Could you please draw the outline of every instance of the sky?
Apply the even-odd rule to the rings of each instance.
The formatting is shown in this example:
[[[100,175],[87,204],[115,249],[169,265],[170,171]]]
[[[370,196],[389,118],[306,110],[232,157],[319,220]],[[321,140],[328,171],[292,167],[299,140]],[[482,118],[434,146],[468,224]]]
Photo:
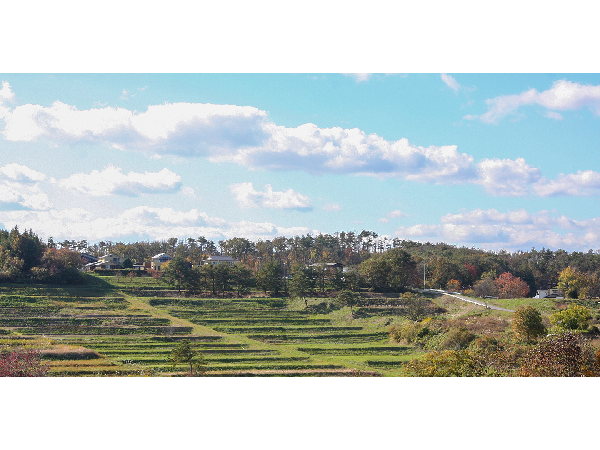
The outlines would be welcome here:
[[[296,235],[371,230],[382,236],[493,249],[528,250],[533,247],[574,250],[600,249],[600,126],[600,77],[596,74],[474,74],[463,73],[355,74],[316,73],[154,74],[6,74],[0,75],[0,223],[6,228],[32,229],[44,238],[123,242],[204,236],[215,240],[244,237],[254,240]]]

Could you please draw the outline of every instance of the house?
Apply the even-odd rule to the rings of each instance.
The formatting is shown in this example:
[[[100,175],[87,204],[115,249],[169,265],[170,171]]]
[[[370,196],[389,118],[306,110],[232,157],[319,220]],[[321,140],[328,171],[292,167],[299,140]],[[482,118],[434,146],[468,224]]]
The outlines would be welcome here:
[[[224,256],[212,255],[202,261],[203,266],[205,264],[219,265],[222,264],[231,266],[232,265],[239,262],[239,260],[237,260],[229,256]]]
[[[151,267],[152,269],[160,271],[162,266],[163,265],[173,259],[173,257],[165,253],[161,253],[152,257]]]
[[[81,258],[83,259],[86,264],[93,263],[98,261],[98,258],[97,258],[92,255],[83,252],[79,254],[81,254]]]
[[[343,264],[339,263],[313,263],[315,264],[310,264],[309,267],[317,269],[319,268],[323,268],[327,269],[330,273],[335,271],[337,270],[341,270],[345,272]]]
[[[84,266],[86,270],[103,269],[118,269],[122,268],[122,258],[120,255],[112,254],[107,254],[102,256],[96,261],[90,262]]]
[[[552,289],[544,290],[537,290],[536,296],[534,298],[542,299],[543,298],[547,298],[564,299],[564,293],[560,290],[557,288],[550,288]]]
[[[151,262],[145,262],[141,263],[137,263],[133,264],[133,269],[139,271],[146,271],[151,268]]]

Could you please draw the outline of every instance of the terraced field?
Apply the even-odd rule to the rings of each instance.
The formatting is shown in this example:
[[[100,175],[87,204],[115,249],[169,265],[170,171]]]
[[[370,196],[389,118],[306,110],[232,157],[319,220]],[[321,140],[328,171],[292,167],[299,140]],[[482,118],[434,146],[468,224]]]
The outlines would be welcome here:
[[[411,357],[412,349],[391,343],[387,332],[389,320],[376,313],[368,319],[352,319],[348,308],[320,314],[297,306],[294,302],[278,298],[208,299],[172,297],[173,292],[163,291],[164,296],[156,297],[158,286],[153,286],[153,296],[141,294],[134,296],[129,289],[121,289],[113,280],[94,278],[95,285],[66,287],[12,285],[0,287],[0,349],[23,347],[39,349],[50,365],[50,374],[56,376],[141,376],[185,375],[183,365],[175,369],[167,362],[171,352],[180,340],[188,339],[201,351],[207,364],[206,376],[316,376],[395,375],[402,361]]]

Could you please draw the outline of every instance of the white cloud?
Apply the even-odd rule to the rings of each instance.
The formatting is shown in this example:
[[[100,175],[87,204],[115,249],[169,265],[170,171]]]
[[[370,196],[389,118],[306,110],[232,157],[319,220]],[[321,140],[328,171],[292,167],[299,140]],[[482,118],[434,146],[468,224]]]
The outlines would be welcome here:
[[[204,236],[210,239],[226,239],[234,237],[243,237],[254,240],[263,239],[270,239],[280,236],[291,236],[319,232],[305,227],[283,227],[267,222],[262,223],[246,221],[236,222],[228,222],[221,218],[211,217],[195,209],[180,211],[169,208],[156,208],[145,206],[138,206],[124,211],[113,217],[107,216],[99,217],[81,208],[53,209],[46,211],[3,211],[0,207],[0,221],[7,230],[17,225],[20,229],[31,228],[44,239],[52,235],[55,239],[85,239],[89,241],[129,239],[136,240],[142,239],[159,240],[173,237],[184,238],[192,236]]]
[[[435,241],[453,243],[460,245],[483,247],[490,249],[525,250],[532,247],[539,248],[559,248],[582,251],[600,247],[600,217],[579,221],[562,216],[556,216],[545,210],[533,214],[523,209],[513,210],[502,213],[495,209],[484,210],[478,209],[471,211],[464,211],[458,214],[447,214],[441,218],[439,224],[419,224],[408,227],[399,227],[395,232],[395,236],[426,241]]]
[[[323,206],[323,210],[331,212],[335,212],[340,211],[343,209],[339,203],[327,203]]]
[[[368,81],[371,78],[372,74],[370,73],[352,73],[348,74],[343,74],[345,75],[354,78],[357,83],[364,82]]]
[[[389,213],[384,217],[379,219],[380,222],[385,223],[389,223],[390,219],[404,217],[406,216],[406,214],[400,210],[394,210]]]
[[[504,196],[523,196],[529,193],[530,186],[541,178],[540,169],[529,166],[522,157],[515,160],[505,159],[484,159],[477,164],[479,178],[476,183],[483,185],[487,191],[493,195]]]
[[[97,143],[129,151],[143,152],[155,157],[174,155],[182,158],[205,157],[214,162],[232,162],[253,169],[282,170],[300,170],[314,174],[327,173],[399,178],[425,183],[448,184],[472,183],[481,185],[492,195],[502,196],[549,195],[552,190],[574,196],[573,189],[560,189],[556,183],[565,183],[562,178],[554,182],[543,179],[539,169],[528,165],[524,159],[484,159],[475,163],[473,156],[459,152],[456,145],[422,147],[411,144],[405,138],[390,142],[375,134],[368,135],[360,129],[320,128],[311,123],[292,128],[277,125],[268,120],[267,112],[248,106],[183,103],[150,105],[145,113],[110,107],[81,110],[57,101],[50,108],[30,104],[18,106],[9,112],[2,133],[7,140],[22,141],[49,140],[51,144]],[[597,87],[557,81],[551,91],[539,93],[529,91],[523,98],[536,98],[545,105],[564,108],[592,104]],[[263,207],[282,208],[308,208],[308,199],[295,192],[259,192],[250,186],[245,194],[240,190],[240,201],[249,208],[260,202]],[[125,182],[122,175],[117,187],[109,184],[104,195],[123,185],[122,193],[137,195],[148,190],[169,191],[179,189],[175,184],[176,174],[164,172],[165,179],[158,189],[140,180]],[[491,121],[525,101],[508,96],[488,112]],[[69,179],[77,186],[86,186],[73,178],[84,174],[77,174]]]
[[[449,75],[442,73],[441,76],[442,81],[450,88],[455,92],[457,92],[461,89],[461,85],[456,81],[456,79]]]
[[[94,170],[89,174],[79,173],[71,175],[70,177],[59,181],[59,185],[64,188],[76,190],[89,195],[98,196],[118,195],[137,196],[150,193],[170,193],[178,191],[181,187],[181,177],[168,169],[164,169],[158,172],[150,172],[140,173],[130,172],[126,175],[122,173],[120,168],[111,165],[101,172]]]
[[[0,89],[0,105],[2,105],[6,100],[10,101],[14,100],[15,95],[11,88],[10,84],[6,81],[2,81],[2,89]]]
[[[52,207],[47,195],[40,189],[39,182],[46,180],[45,175],[26,166],[13,163],[0,167],[0,210],[6,211],[13,210],[45,210]]]
[[[542,178],[534,187],[535,192],[541,196],[555,196],[559,195],[578,196],[583,196],[600,195],[600,173],[590,170],[579,171],[575,174],[559,174],[555,180],[549,180]]]
[[[229,187],[241,208],[256,208],[260,206],[264,208],[308,210],[312,208],[308,197],[291,189],[284,191],[273,191],[271,185],[267,184],[264,192],[255,190],[251,182],[231,184]]]
[[[32,183],[45,180],[46,176],[43,174],[26,166],[15,163],[11,163],[4,166],[0,167],[0,181],[5,180],[23,183]]]
[[[557,120],[563,120],[563,116],[561,114],[554,111],[548,111],[545,113],[545,117]]]
[[[196,195],[194,189],[190,187],[186,186],[184,187],[182,187],[181,190],[182,194],[186,196],[186,197],[195,198],[196,198]]]
[[[471,120],[478,119],[485,123],[496,124],[502,119],[509,115],[516,113],[520,107],[530,105],[538,105],[552,111],[547,111],[546,116],[555,119],[562,119],[562,115],[553,111],[576,110],[587,107],[600,116],[600,86],[584,85],[566,80],[560,80],[553,83],[552,87],[546,91],[540,92],[533,88],[518,94],[500,96],[486,100],[488,111],[480,116],[472,115],[463,116],[466,119]]]

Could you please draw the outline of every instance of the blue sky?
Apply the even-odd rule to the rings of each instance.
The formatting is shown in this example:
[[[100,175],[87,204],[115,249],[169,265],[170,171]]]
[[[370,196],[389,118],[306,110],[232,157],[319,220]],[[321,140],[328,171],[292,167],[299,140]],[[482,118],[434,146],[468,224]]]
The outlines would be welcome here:
[[[497,249],[561,248],[577,250],[600,249],[600,214],[597,207],[600,190],[600,77],[596,74],[320,74],[9,74],[1,74],[0,109],[0,223],[6,228],[31,228],[45,238],[127,241],[205,236],[217,240],[236,236],[260,239],[309,233],[372,230],[384,236]]]

